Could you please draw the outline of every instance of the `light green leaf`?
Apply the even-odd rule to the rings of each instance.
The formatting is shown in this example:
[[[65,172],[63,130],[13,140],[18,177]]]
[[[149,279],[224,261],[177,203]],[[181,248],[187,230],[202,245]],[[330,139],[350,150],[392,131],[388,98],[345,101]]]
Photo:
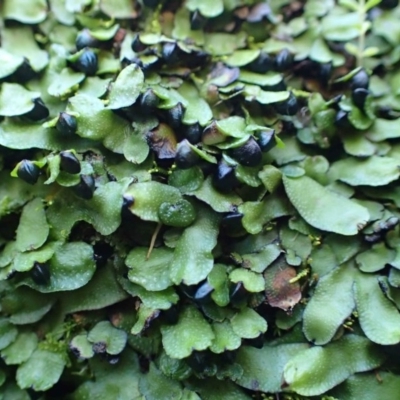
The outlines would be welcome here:
[[[364,337],[353,335],[346,335],[339,340],[329,344],[325,347],[317,346],[310,348],[299,353],[289,360],[284,369],[284,378],[290,389],[303,396],[315,396],[320,395],[342,382],[354,373],[367,371],[376,368],[382,364],[384,357],[372,343]]]
[[[137,317],[135,323],[131,329],[130,333],[133,335],[139,335],[148,327],[150,322],[159,314],[159,310],[155,308],[144,303],[142,303],[137,313]]]
[[[272,243],[267,245],[263,248],[257,252],[249,254],[242,255],[242,266],[251,270],[255,272],[261,273],[274,261],[275,261],[282,251],[279,244]]]
[[[202,186],[204,179],[203,173],[199,167],[193,167],[188,169],[183,170],[177,169],[173,171],[168,180],[168,184],[179,189],[182,194],[191,194],[191,192],[196,191]]]
[[[53,129],[46,129],[39,123],[34,123],[21,119],[10,118],[5,120],[0,127],[0,144],[6,147],[19,150],[24,149],[38,148],[48,150],[64,150],[67,148],[72,148],[77,151],[81,150],[86,151],[93,146],[93,142],[82,140],[78,135],[71,138],[63,138],[59,135],[55,135]]]
[[[2,28],[2,48],[3,48],[13,54],[27,58],[33,70],[37,72],[41,71],[48,63],[49,59],[48,52],[41,49],[35,39],[35,36],[32,28],[28,26],[15,25],[17,26]],[[11,3],[15,2],[12,0],[7,0]],[[25,0],[18,0],[23,1]]]
[[[322,33],[325,39],[329,40],[340,41],[348,41],[354,39],[358,36],[360,31],[359,22],[359,16],[358,12],[346,13],[345,15],[344,13],[340,14],[331,12],[322,20]]]
[[[98,343],[105,344],[105,350],[108,354],[112,355],[116,355],[122,352],[125,347],[127,340],[127,334],[124,330],[116,328],[108,321],[100,321],[89,331],[88,336],[88,340],[95,345]]]
[[[367,139],[365,132],[361,131],[356,131],[354,132],[347,132],[343,135],[342,139],[346,153],[358,157],[365,157],[372,156],[376,150],[376,146]]]
[[[225,135],[236,138],[240,138],[246,135],[246,123],[244,118],[237,116],[232,116],[215,122],[218,130]]]
[[[270,193],[274,192],[280,184],[282,180],[282,173],[279,169],[272,165],[265,165],[262,170],[258,173],[258,175],[265,187]]]
[[[197,121],[201,126],[205,126],[213,117],[212,111],[208,103],[200,96],[198,91],[195,86],[185,82],[179,88],[179,92],[187,101],[187,106],[183,117],[182,122],[187,125],[195,124]]]
[[[250,308],[246,307],[232,317],[231,323],[233,330],[236,334],[242,338],[250,339],[258,337],[261,334],[267,332],[267,321],[258,314],[257,312]]]
[[[236,382],[241,386],[254,391],[259,391],[269,393],[276,393],[281,391],[283,370],[288,361],[298,354],[299,352],[310,347],[304,343],[292,343],[290,344],[283,344],[275,346],[266,345],[261,349],[257,349],[253,347],[246,346],[242,346],[239,350],[237,355],[236,362],[243,367],[243,376]]]
[[[295,255],[301,258],[302,262],[306,262],[311,252],[312,248],[312,244],[311,239],[308,234],[301,234],[299,231],[290,229],[289,227],[283,227],[280,232],[281,245],[284,251],[289,252],[287,251],[292,250]]]
[[[243,227],[251,234],[257,234],[261,232],[263,228],[263,226],[272,220],[293,213],[293,209],[289,201],[280,194],[274,193],[265,197],[263,201],[250,202],[246,202],[239,206],[239,211],[244,215],[242,221]]]
[[[11,53],[5,50],[0,48],[0,79],[2,79],[10,75],[16,71],[18,67],[22,64],[24,60],[22,56],[14,55]]]
[[[196,221],[190,226],[185,229],[175,249],[173,258],[170,264],[171,277],[172,281],[176,284],[183,282],[188,285],[196,284],[206,278],[208,274],[212,269],[214,260],[212,252],[217,242],[219,216],[207,207],[199,204],[197,208],[198,214]]]
[[[16,242],[17,249],[22,252],[37,249],[45,243],[49,233],[49,226],[47,222],[43,202],[41,198],[36,198],[29,202],[23,209],[17,231]]]
[[[186,306],[180,311],[179,322],[175,325],[169,326],[165,325],[161,327],[162,341],[166,353],[172,358],[181,359],[187,357],[195,350],[199,351],[204,350],[211,346],[215,336],[210,325],[206,321],[200,312],[192,306]]]
[[[244,93],[246,101],[256,101],[263,105],[270,104],[279,102],[289,99],[290,91],[266,91],[262,90],[259,86],[253,85],[245,85]]]
[[[305,220],[315,228],[348,236],[357,234],[369,220],[369,214],[367,209],[335,193],[330,191],[306,175],[295,179],[283,176],[283,180],[287,195],[296,209]]]
[[[188,9],[182,7],[175,13],[174,24],[174,28],[172,32],[172,37],[179,40],[183,41],[188,40],[192,40],[195,44],[199,46],[204,44],[204,30],[191,30],[190,21],[190,13]]]
[[[235,67],[241,67],[246,65],[250,63],[256,59],[260,53],[260,49],[246,49],[244,50],[237,50],[230,56],[225,60],[225,63],[230,66]],[[242,78],[242,74],[241,72],[241,76]]]
[[[237,34],[221,33],[209,33],[205,34],[205,40],[204,49],[212,55],[215,56],[219,56],[228,55],[234,52],[238,48],[243,47],[245,44],[246,36],[243,31]],[[205,3],[200,0],[196,0],[201,1],[203,5]],[[220,2],[221,0],[216,1]]]
[[[200,394],[202,400],[220,400],[224,399],[235,400],[250,400],[253,398],[249,395],[244,393],[237,385],[230,381],[225,379],[222,380],[214,378],[204,379],[192,380],[191,383],[193,382],[193,388],[196,392]],[[190,400],[198,400],[198,397],[191,397]]]
[[[144,395],[146,400],[159,400],[167,397],[171,399],[181,399],[182,393],[182,389],[180,383],[176,380],[169,378],[159,371],[156,367],[153,362],[151,362],[149,372],[146,374],[142,374],[140,378],[139,384],[140,392]]]
[[[123,194],[131,180],[124,179],[119,182],[109,182],[100,186],[94,193],[92,200],[86,200],[78,198],[69,190],[60,191],[53,201],[47,212],[48,219],[52,229],[52,235],[60,239],[66,239],[75,223],[82,220],[92,224],[95,229],[100,233],[104,235],[108,235],[114,232],[119,226],[121,222],[121,210],[123,199]]]
[[[361,253],[356,256],[356,261],[361,271],[370,273],[379,271],[383,269],[386,265],[391,263],[394,259],[396,254],[395,250],[388,249],[383,242],[380,242],[375,244],[369,249]]]
[[[321,278],[318,283],[314,293],[307,305],[304,312],[303,319],[303,331],[307,339],[313,343],[320,345],[328,343],[334,336],[338,329],[344,322],[352,312],[355,306],[355,301],[353,297],[352,289],[357,271],[351,264],[343,264]]]
[[[37,349],[25,363],[21,364],[17,370],[16,379],[20,388],[25,389],[31,388],[36,391],[44,391],[49,389],[57,383],[64,369],[66,362],[65,357],[63,354],[52,352],[47,350]]]
[[[375,122],[371,128],[365,133],[366,137],[372,141],[376,142],[380,142],[387,139],[397,138],[400,137],[400,133],[397,125],[395,120],[388,120],[377,118]]]
[[[396,344],[400,342],[400,315],[394,304],[382,293],[376,276],[363,274],[359,274],[355,282],[354,291],[359,320],[361,327],[368,338],[372,341],[379,344],[386,345]]]
[[[310,58],[311,59],[320,63],[327,63],[331,61],[332,59],[332,54],[328,46],[325,41],[321,38],[317,38],[312,45],[309,56]]]
[[[127,107],[133,104],[140,94],[143,86],[144,78],[142,70],[135,64],[131,64],[123,69],[119,74],[113,83],[110,90],[108,108],[111,109],[117,109]]]
[[[15,341],[16,337],[17,337],[18,331],[15,326],[10,323],[9,320],[4,317],[0,319],[0,350],[2,350],[7,347],[12,343]]]
[[[105,108],[103,102],[95,97],[84,94],[78,94],[73,97],[69,98],[69,101],[66,112],[76,114],[78,129],[77,134],[83,138],[94,140],[100,140],[108,136],[107,140],[111,142],[113,137],[114,139],[118,133],[124,133],[129,132],[129,125],[127,121],[118,116],[111,110]],[[111,147],[108,143],[105,147]]]
[[[162,203],[166,201],[166,199],[171,202],[175,202],[181,200],[181,195],[179,190],[171,186],[154,181],[149,182],[141,182],[133,184],[129,187],[125,194],[133,197],[134,202],[130,209],[133,214],[144,220],[149,221],[160,222],[158,215],[158,211]]]
[[[134,4],[128,1],[124,0],[103,0],[100,4],[101,10],[107,15],[113,19],[128,19],[133,18],[138,14],[134,8]]]
[[[96,267],[93,255],[93,247],[83,242],[70,242],[64,244],[58,248],[49,263],[50,281],[49,285],[39,285],[33,282],[32,278],[25,278],[22,282],[31,287],[43,293],[47,293],[61,291],[68,291],[77,289],[87,284],[94,274]]]
[[[212,326],[215,337],[211,346],[210,345],[210,349],[213,353],[220,354],[226,351],[230,351],[235,350],[240,347],[241,343],[241,339],[233,330],[231,324],[226,321],[223,322],[214,322]]]
[[[22,86],[18,84],[6,82],[2,84],[0,94],[0,116],[16,116],[24,114],[30,111],[34,108],[33,100],[40,97],[40,93],[36,92],[32,92],[26,89]]]
[[[93,346],[91,342],[89,342],[87,335],[88,334],[83,333],[85,334],[80,334],[74,337],[69,344],[70,349],[71,349],[75,352],[73,353],[78,353],[80,359],[88,359],[94,356]]]
[[[211,295],[212,299],[218,306],[223,307],[228,305],[230,300],[229,297],[229,291],[227,271],[227,267],[222,264],[214,264],[213,268],[206,278],[208,282],[214,289]]]
[[[282,75],[278,73],[274,72],[268,72],[264,74],[260,74],[244,70],[241,70],[240,73],[239,80],[246,83],[254,85],[263,86],[274,86],[278,84],[282,81]]]
[[[52,82],[47,89],[48,93],[52,96],[59,97],[63,97],[70,94],[77,89],[79,85],[85,78],[85,74],[79,72],[75,72],[68,68],[64,68],[61,72],[53,77]]]
[[[55,301],[54,297],[46,296],[25,286],[23,286],[11,291],[9,291],[3,298],[1,302],[3,312],[10,315],[10,322],[16,325],[20,325],[31,324],[37,322],[46,314],[50,311]]]
[[[65,315],[68,314],[81,311],[102,309],[125,299],[130,296],[127,292],[123,290],[117,281],[116,273],[113,268],[103,268],[98,270],[88,284],[81,288],[74,291],[72,297],[70,292],[59,293],[58,296],[61,302],[61,307]]]
[[[323,243],[322,245],[314,248],[311,253],[310,260],[310,264],[312,268],[313,273],[317,274],[320,278],[330,272],[337,267],[338,263],[334,254],[329,244]]]
[[[400,391],[400,377],[394,373],[383,371],[379,371],[379,381],[377,378],[375,373],[359,374],[351,376],[339,386],[334,389],[331,393],[336,399],[357,400],[361,399],[365,400],[388,399],[394,399]]]
[[[141,374],[139,368],[138,356],[131,350],[127,348],[121,355],[119,362],[115,365],[105,362],[103,359],[95,357],[89,360],[90,368],[94,376],[94,380],[85,380],[71,396],[71,400],[88,400],[86,399],[105,400],[115,399],[122,400],[142,400],[143,397],[139,389],[139,378]]]
[[[148,249],[146,248],[137,247],[129,253],[126,259],[126,263],[129,269],[128,278],[131,282],[141,285],[147,290],[152,291],[157,291],[164,290],[173,284],[170,278],[170,271],[167,267],[173,256],[173,251],[167,248],[157,248],[153,249],[148,260],[147,255]]]
[[[144,307],[151,310],[166,310],[178,302],[179,298],[178,294],[175,292],[174,288],[170,287],[164,290],[155,292],[153,291],[148,291],[143,287],[138,285],[131,282],[127,279],[119,277],[119,281],[125,291],[128,292],[131,296],[140,298],[142,302]]]
[[[365,130],[369,128],[374,122],[375,117],[373,113],[372,115],[369,113],[368,104],[372,101],[367,97],[364,108],[365,110],[361,110],[357,107],[353,105],[348,115],[348,119],[355,128],[361,130]]]
[[[211,206],[215,211],[220,212],[228,212],[233,211],[236,207],[242,203],[241,199],[237,194],[233,193],[226,194],[222,194],[216,190],[212,184],[212,178],[209,176],[202,184],[198,189],[190,193],[192,195]]]
[[[3,389],[4,393],[2,391],[3,397],[4,395],[3,400],[30,400],[31,398],[27,391],[23,390],[20,389],[15,383],[11,382],[8,382]]]
[[[263,276],[258,273],[248,270],[244,268],[237,268],[232,271],[229,276],[230,281],[234,283],[242,282],[244,286],[247,291],[253,293],[262,292],[265,288],[265,282]]]
[[[223,12],[224,8],[223,0],[188,0],[186,3],[186,7],[191,11],[199,10],[202,15],[206,17],[211,18],[215,17],[219,15]]]
[[[4,4],[3,13],[4,18],[18,21],[22,23],[29,24],[36,24],[42,22],[46,18],[47,14],[47,4],[46,0],[30,0],[27,2],[24,0],[5,0]]]
[[[77,93],[93,97],[99,98],[103,96],[107,91],[109,85],[112,79],[102,79],[96,76],[92,77],[87,77],[83,83],[78,89]]]
[[[372,156],[364,160],[357,159],[352,157],[337,161],[331,165],[329,173],[332,179],[338,179],[350,185],[355,186],[363,185],[370,186],[383,186],[399,178],[400,174],[400,164],[396,159],[388,157]]]
[[[33,332],[20,332],[13,343],[1,351],[1,356],[7,365],[18,365],[28,360],[37,346],[38,340],[37,335]]]

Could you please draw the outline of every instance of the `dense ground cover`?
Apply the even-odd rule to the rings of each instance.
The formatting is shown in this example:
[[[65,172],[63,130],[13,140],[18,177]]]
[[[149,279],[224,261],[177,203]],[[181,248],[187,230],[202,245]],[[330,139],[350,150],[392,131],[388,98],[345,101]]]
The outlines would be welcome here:
[[[306,1],[204,0],[4,0],[0,5],[0,248],[0,398],[7,400],[44,399],[197,400],[252,399],[392,400],[400,393],[399,345],[400,339],[400,246],[399,217],[400,111],[399,84],[400,40],[398,0],[310,0]]]

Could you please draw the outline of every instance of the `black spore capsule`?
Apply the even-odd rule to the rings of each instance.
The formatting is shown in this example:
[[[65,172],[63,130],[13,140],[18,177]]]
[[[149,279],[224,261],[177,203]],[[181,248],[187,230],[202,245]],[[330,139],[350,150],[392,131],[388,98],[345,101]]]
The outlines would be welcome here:
[[[287,115],[291,116],[296,114],[299,108],[298,102],[296,97],[295,96],[291,91],[288,99],[285,100],[280,102],[274,103],[273,105],[276,111],[277,112],[282,115]]]
[[[263,131],[259,134],[257,142],[262,152],[266,152],[270,150],[276,146],[276,141],[274,137],[275,135],[275,131],[273,130],[269,130],[271,131]]]
[[[40,285],[48,285],[50,282],[50,272],[47,264],[43,263],[35,262],[33,267],[30,272],[32,280],[37,284]]]
[[[364,89],[368,89],[369,83],[369,76],[365,70],[366,69],[362,69],[358,72],[351,78],[350,85],[351,90],[359,89],[360,88]]]
[[[377,5],[381,8],[385,10],[390,10],[396,8],[399,4],[399,0],[383,0]]]
[[[74,193],[78,196],[86,200],[88,200],[92,198],[95,190],[95,181],[92,175],[81,175],[80,183],[73,187]]]
[[[159,97],[158,97],[152,89],[148,89],[143,93],[141,95],[139,101],[141,109],[141,111],[147,114],[149,114],[153,112],[157,107],[160,101]]]
[[[167,121],[170,126],[174,129],[179,129],[182,123],[182,119],[184,112],[184,108],[182,104],[183,103],[177,103],[176,105],[167,111]]]
[[[34,106],[34,108],[30,111],[28,113],[24,114],[24,117],[28,118],[34,121],[39,121],[45,119],[49,116],[49,111],[45,104],[44,103],[41,98],[37,98],[33,100]]]
[[[22,160],[19,164],[17,171],[17,175],[19,178],[32,185],[36,183],[39,177],[40,173],[40,168],[30,160]]]
[[[60,153],[60,168],[61,170],[71,174],[76,174],[80,173],[81,169],[81,167],[80,163],[78,159],[74,153],[70,151],[63,151],[61,152]]]
[[[276,55],[274,65],[275,70],[282,72],[283,71],[287,70],[293,66],[294,57],[293,56],[291,52],[287,49],[283,49],[278,53]]]
[[[237,212],[233,212],[224,216],[221,221],[221,230],[224,232],[231,233],[235,233],[240,231],[243,229],[242,222],[243,214]]]
[[[196,123],[189,125],[184,125],[182,126],[183,136],[192,144],[196,144],[200,142],[201,141],[202,131],[200,124],[197,121]]]
[[[196,10],[190,14],[190,26],[191,30],[200,30],[204,28],[207,23],[207,18],[206,18],[197,10]]]
[[[192,167],[199,162],[199,157],[196,153],[190,146],[189,141],[185,139],[178,144],[175,159],[176,166],[181,169],[187,169]]]
[[[179,47],[177,43],[173,42],[165,42],[162,48],[162,57],[166,64],[171,65],[169,64],[174,64],[178,62],[181,54],[182,52]]]
[[[139,34],[136,34],[133,39],[131,43],[131,47],[134,52],[138,53],[144,51],[147,47],[147,45],[143,43],[140,39],[140,38]]]
[[[360,109],[362,110],[364,107],[366,99],[370,92],[366,89],[362,88],[357,88],[359,89],[354,89],[352,92],[352,100],[355,105]]]
[[[86,48],[75,63],[74,64],[75,68],[89,76],[95,75],[97,71],[98,67],[98,59],[96,53],[95,53],[91,50],[87,48]]]
[[[17,69],[11,76],[11,79],[19,83],[23,83],[27,82],[35,77],[37,74],[32,68],[28,59],[24,57],[24,60],[20,66]]]
[[[145,6],[153,9],[156,8],[160,3],[161,5],[162,0],[143,0],[144,7]]]
[[[78,33],[75,43],[77,50],[80,50],[86,47],[89,47],[96,48],[100,46],[101,42],[97,39],[93,37],[88,29],[84,29]]]
[[[336,115],[335,120],[335,124],[338,128],[345,129],[349,129],[351,126],[350,122],[348,119],[348,113],[343,110],[339,110]]]
[[[194,300],[199,303],[205,303],[209,301],[210,301],[212,292],[214,291],[214,289],[207,281],[200,285],[196,292],[194,296]]]
[[[216,170],[213,175],[212,181],[215,188],[220,191],[225,193],[230,191],[239,184],[235,174],[234,168],[225,163],[226,162],[221,161],[218,165]]]
[[[242,165],[252,167],[258,166],[261,162],[262,158],[262,152],[259,145],[252,136],[243,146],[230,150],[230,155],[238,161]]]
[[[247,296],[247,291],[246,291],[242,282],[238,282],[232,286],[230,290],[230,299],[231,303],[236,304],[242,303],[246,298]]]
[[[77,130],[77,118],[65,112],[60,112],[58,120],[56,124],[56,129],[59,133],[63,135],[68,136],[75,134]]]
[[[274,65],[274,59],[265,52],[260,52],[259,56],[253,61],[249,64],[248,64],[246,68],[254,72],[259,73],[264,73],[269,71],[273,69]]]

